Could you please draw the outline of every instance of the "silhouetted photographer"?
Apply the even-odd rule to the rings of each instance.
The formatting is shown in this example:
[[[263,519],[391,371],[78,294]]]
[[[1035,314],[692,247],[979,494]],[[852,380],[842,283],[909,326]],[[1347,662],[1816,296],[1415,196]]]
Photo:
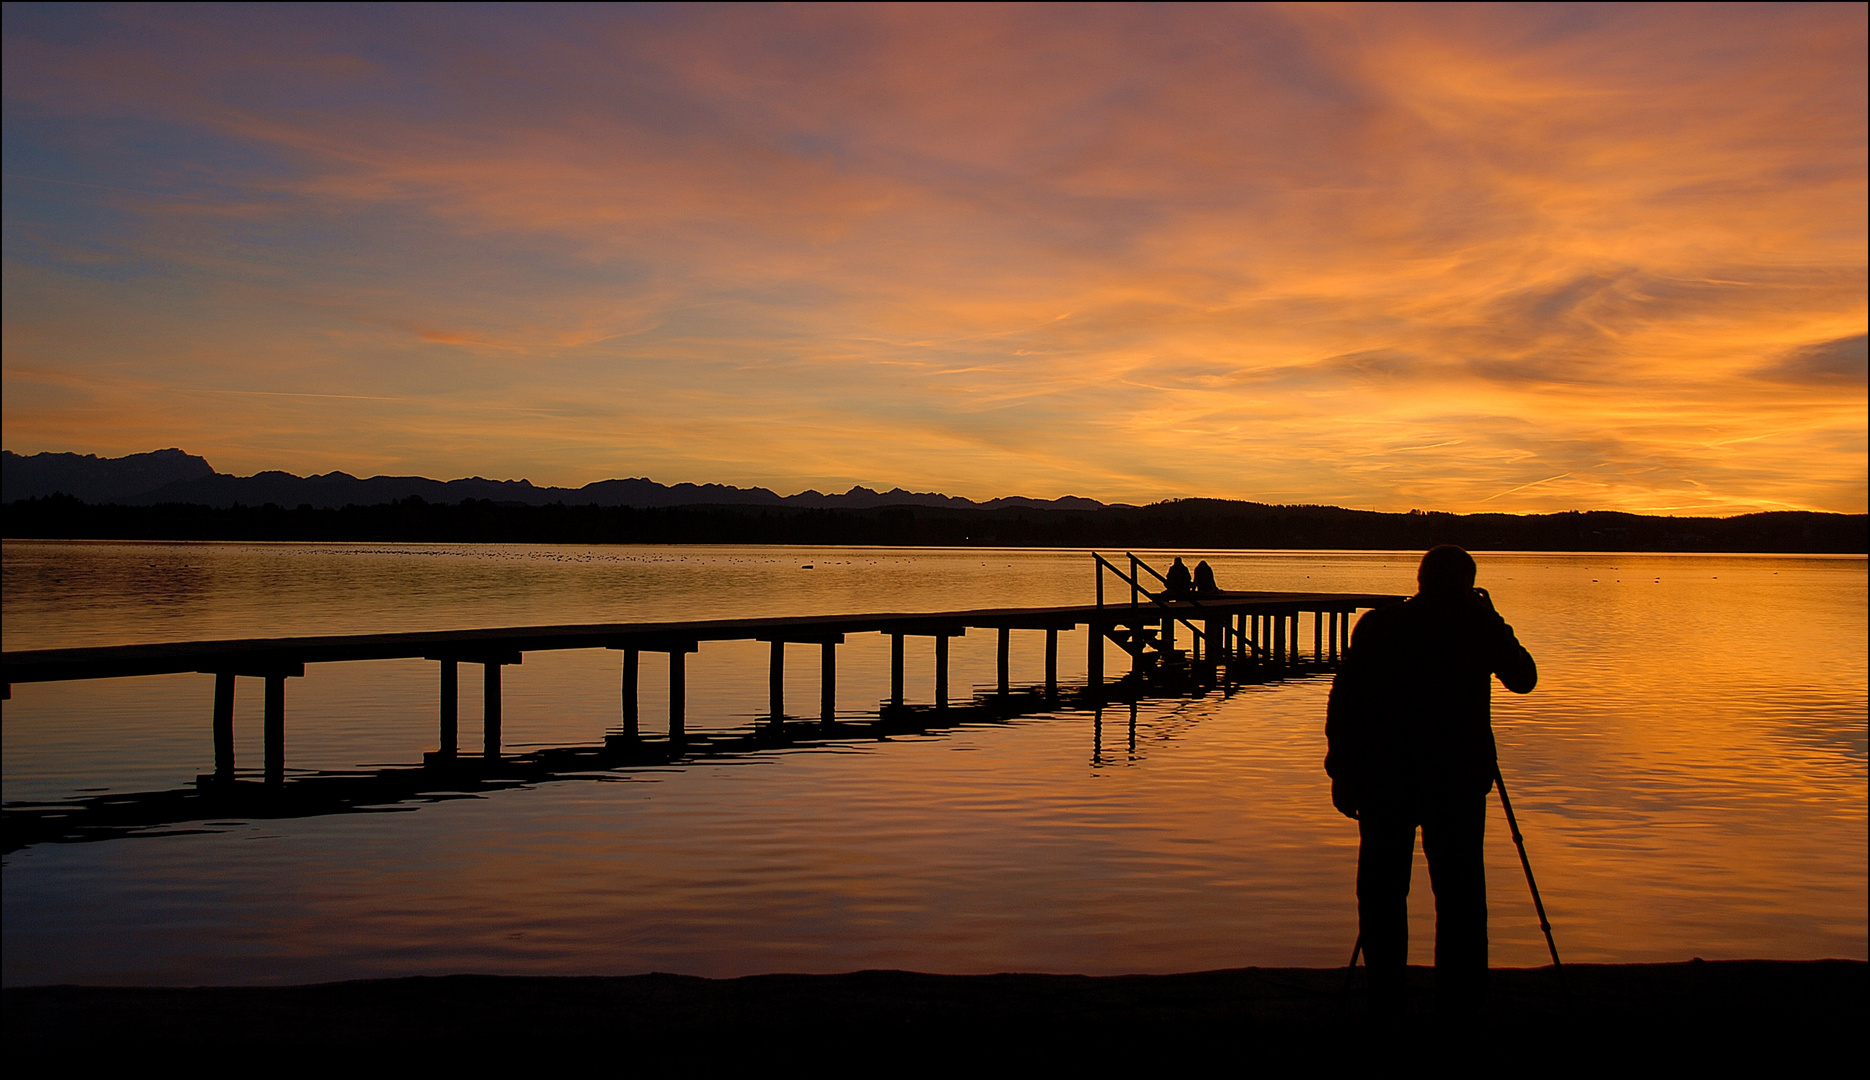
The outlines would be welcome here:
[[[1373,610],[1359,620],[1331,692],[1326,729],[1329,746],[1326,762],[1335,807],[1359,822],[1361,840],[1357,880],[1361,942],[1368,972],[1372,1014],[1393,1017],[1403,1012],[1408,935],[1407,903],[1417,827],[1421,829],[1436,905],[1435,971],[1438,1006],[1447,1012],[1472,1012],[1485,1000],[1488,947],[1482,843],[1489,795],[1497,772],[1490,716],[1492,677],[1516,693],[1529,693],[1537,683],[1537,666],[1482,589],[1475,588],[1476,565],[1462,548],[1445,545],[1430,550],[1420,563],[1418,594],[1402,604]]]

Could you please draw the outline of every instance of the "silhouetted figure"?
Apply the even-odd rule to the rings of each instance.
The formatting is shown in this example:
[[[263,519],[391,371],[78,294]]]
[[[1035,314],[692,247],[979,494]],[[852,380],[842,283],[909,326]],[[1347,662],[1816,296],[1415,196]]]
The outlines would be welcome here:
[[[1219,589],[1216,583],[1214,573],[1209,563],[1205,560],[1200,560],[1193,573],[1193,589],[1196,596],[1211,596],[1219,593]]]
[[[1400,605],[1372,610],[1359,621],[1331,692],[1326,729],[1329,745],[1326,762],[1335,808],[1359,821],[1361,840],[1357,880],[1361,939],[1374,1015],[1396,1017],[1403,1010],[1408,931],[1407,906],[1416,830],[1420,826],[1436,904],[1435,972],[1438,1008],[1461,1013],[1477,1010],[1485,998],[1488,942],[1482,845],[1487,801],[1497,767],[1490,718],[1491,680],[1496,674],[1513,693],[1530,693],[1537,681],[1536,665],[1482,590],[1474,587],[1476,564],[1464,549],[1446,544],[1428,551],[1419,566],[1419,594]]]
[[[1169,599],[1184,599],[1191,593],[1191,574],[1181,558],[1176,557],[1166,576],[1163,597]]]

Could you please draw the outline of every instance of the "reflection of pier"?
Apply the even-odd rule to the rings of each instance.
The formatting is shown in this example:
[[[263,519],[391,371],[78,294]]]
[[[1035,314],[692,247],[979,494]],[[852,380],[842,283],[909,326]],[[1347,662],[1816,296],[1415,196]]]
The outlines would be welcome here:
[[[1091,700],[1141,693],[1154,686],[1253,681],[1332,666],[1346,641],[1353,613],[1401,599],[1377,594],[1218,592],[1172,600],[1139,587],[1139,572],[1150,569],[1132,556],[1129,575],[1098,556],[1098,603],[1091,605],[951,611],[501,628],[407,633],[187,642],[9,652],[0,657],[8,699],[14,684],[195,672],[215,675],[211,723],[215,768],[202,785],[231,784],[236,777],[233,738],[235,680],[242,676],[264,680],[264,781],[278,787],[285,779],[285,685],[309,664],[422,657],[439,663],[439,749],[430,764],[443,767],[458,761],[459,665],[483,666],[483,760],[501,761],[501,670],[531,651],[604,648],[621,652],[621,732],[606,739],[607,751],[636,761],[641,754],[677,756],[694,746],[685,724],[685,657],[706,642],[758,640],[771,645],[769,721],[784,726],[784,655],[787,645],[817,645],[821,651],[818,723],[828,732],[837,729],[836,650],[850,633],[879,633],[891,636],[891,693],[879,709],[880,722],[949,709],[948,640],[974,629],[998,634],[997,699],[1011,707],[1010,637],[1014,631],[1046,633],[1046,656],[1042,699],[1057,702],[1058,632],[1089,626],[1086,685],[1080,693]],[[641,730],[637,691],[643,653],[667,655],[668,732],[655,751]],[[933,701],[923,709],[911,706],[904,685],[905,641],[918,636],[933,639],[935,666]],[[1105,683],[1104,643],[1114,643],[1131,657],[1131,671],[1115,685]],[[1103,575],[1109,569],[1131,585],[1127,604],[1103,603]],[[1187,649],[1175,645],[1178,624],[1191,633]],[[1308,615],[1312,630],[1309,650],[1301,634]]]
[[[1213,672],[1219,682],[1199,681],[1192,670],[1184,681],[1122,681],[1093,696],[1088,689],[1029,684],[990,689],[963,703],[885,706],[864,719],[803,720],[763,717],[751,727],[694,733],[681,741],[608,735],[602,743],[538,748],[496,756],[424,754],[422,762],[355,770],[300,773],[288,779],[203,776],[194,785],[165,790],[97,794],[45,803],[9,805],[0,816],[0,852],[10,853],[37,843],[98,841],[123,837],[173,835],[262,820],[410,810],[415,806],[557,781],[619,780],[621,770],[730,761],[770,752],[883,741],[897,735],[934,736],[961,727],[1002,724],[1071,704],[1092,714],[1092,765],[1116,763],[1104,746],[1105,702],[1116,700],[1127,717],[1127,758],[1137,758],[1138,698],[1159,695],[1205,695],[1217,687],[1226,692],[1253,679],[1244,668],[1230,681],[1223,666]],[[1309,662],[1282,674],[1263,669],[1260,679],[1328,671]]]
[[[539,748],[494,757],[425,755],[423,762],[356,770],[297,774],[289,782],[205,777],[195,785],[167,790],[98,794],[40,804],[8,806],[4,812],[0,851],[11,852],[36,843],[92,841],[134,835],[163,835],[189,823],[225,819],[262,820],[413,808],[399,805],[478,797],[489,792],[554,781],[615,777],[611,770],[729,760],[763,752],[884,739],[900,734],[929,734],[970,724],[1004,722],[1022,714],[1040,711],[1057,701],[1037,686],[1022,686],[940,710],[920,705],[882,711],[865,722],[764,720],[750,729],[696,733],[679,743],[661,739],[625,739],[612,735],[599,744]]]

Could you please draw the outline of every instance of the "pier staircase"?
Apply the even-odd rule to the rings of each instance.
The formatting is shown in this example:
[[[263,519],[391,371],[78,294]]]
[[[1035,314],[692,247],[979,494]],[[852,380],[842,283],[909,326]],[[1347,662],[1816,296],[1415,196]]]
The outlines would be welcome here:
[[[1116,626],[1105,632],[1106,638],[1128,653],[1139,666],[1148,670],[1158,670],[1185,665],[1188,658],[1187,650],[1164,646],[1160,629],[1153,627],[1134,627]]]
[[[1125,552],[1129,572],[1094,551],[1097,570],[1096,597],[1099,611],[1107,609],[1105,594],[1106,571],[1130,587],[1130,618],[1126,623],[1104,622],[1104,637],[1132,657],[1133,670],[1145,677],[1186,672],[1197,655],[1193,650],[1174,646],[1175,626],[1186,627],[1191,645],[1202,650],[1201,658],[1211,665],[1227,657],[1259,658],[1263,650],[1229,619],[1212,620],[1201,613],[1200,596],[1167,597],[1168,578],[1133,553]],[[1155,592],[1143,585],[1143,574],[1151,575],[1157,586]],[[1143,620],[1140,613],[1147,607],[1160,618]]]

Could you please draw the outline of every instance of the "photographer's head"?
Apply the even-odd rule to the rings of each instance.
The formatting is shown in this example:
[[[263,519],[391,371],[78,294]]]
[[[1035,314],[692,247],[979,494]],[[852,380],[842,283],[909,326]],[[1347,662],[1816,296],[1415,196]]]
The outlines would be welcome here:
[[[1464,549],[1455,545],[1440,545],[1429,550],[1423,558],[1418,571],[1419,591],[1426,596],[1443,596],[1465,594],[1474,588],[1477,570],[1474,560]]]

